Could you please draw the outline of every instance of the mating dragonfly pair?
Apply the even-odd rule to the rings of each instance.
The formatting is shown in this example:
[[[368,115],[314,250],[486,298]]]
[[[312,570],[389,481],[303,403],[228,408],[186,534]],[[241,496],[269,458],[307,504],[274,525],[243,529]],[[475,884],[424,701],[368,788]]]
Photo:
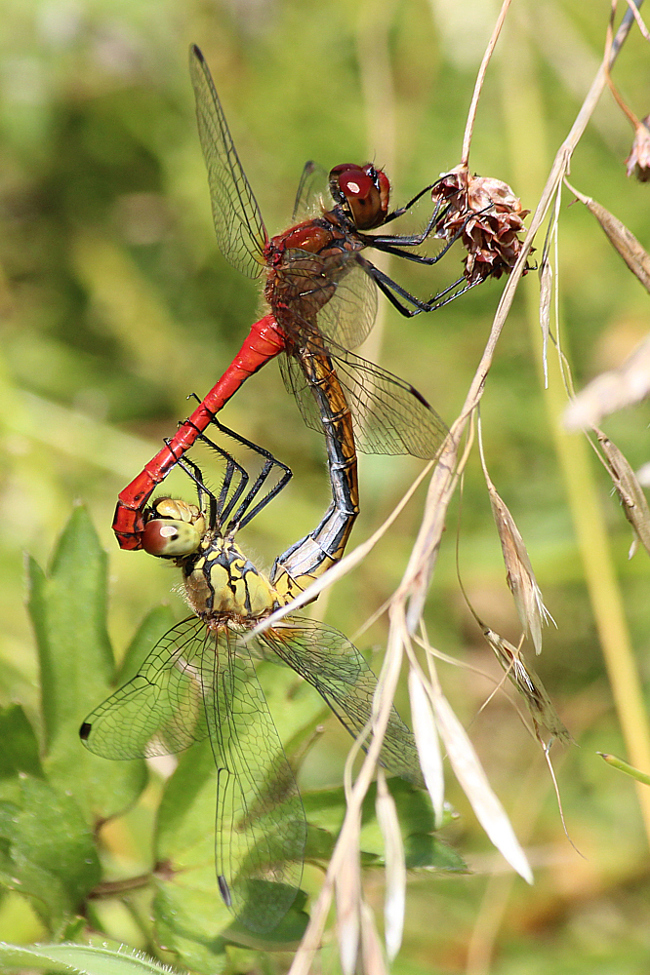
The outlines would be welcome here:
[[[415,388],[350,352],[373,326],[377,287],[407,317],[438,308],[469,287],[463,278],[426,301],[414,297],[361,254],[368,247],[422,264],[434,264],[450,245],[431,258],[417,249],[435,232],[445,208],[437,204],[422,233],[409,235],[369,234],[407,212],[433,185],[427,187],[405,206],[389,212],[389,179],[371,164],[336,166],[329,175],[331,202],[276,237],[269,238],[232,141],[212,79],[201,52],[193,46],[190,59],[200,137],[208,170],[215,227],[222,253],[249,277],[266,273],[265,296],[271,311],[255,324],[228,370],[164,447],[120,495],[113,527],[121,546],[173,560],[182,572],[186,597],[195,615],[174,627],[155,646],[137,676],[89,715],[80,731],[88,749],[106,758],[122,759],[176,752],[209,737],[217,769],[216,871],[222,898],[244,924],[256,931],[271,930],[287,912],[299,888],[306,835],[305,816],[294,777],[273,724],[253,663],[255,659],[280,659],[314,687],[355,737],[370,721],[376,678],[357,649],[338,631],[293,615],[257,634],[253,629],[341,558],[359,509],[356,449],[434,458],[448,430]],[[277,355],[306,422],[324,431],[333,499],[318,527],[277,558],[268,579],[241,553],[234,537],[286,484],[292,473],[267,452],[222,426],[215,416],[248,377]],[[422,785],[413,736],[393,709],[380,757],[388,771]],[[219,493],[208,491],[198,466],[184,456],[198,439],[219,455],[225,467]],[[197,504],[166,498],[149,503],[154,490],[177,464],[191,477],[197,493]],[[262,469],[254,481],[229,450],[206,435],[208,428],[236,441],[262,459]],[[308,164],[297,196],[296,220],[308,211],[315,168]]]

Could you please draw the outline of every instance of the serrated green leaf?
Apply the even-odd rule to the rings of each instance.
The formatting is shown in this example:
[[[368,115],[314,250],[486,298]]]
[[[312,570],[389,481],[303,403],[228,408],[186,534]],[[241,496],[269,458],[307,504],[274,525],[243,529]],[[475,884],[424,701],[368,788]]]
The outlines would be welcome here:
[[[172,975],[173,969],[133,949],[122,946],[116,949],[111,948],[71,944],[39,945],[28,947],[0,944],[0,971],[15,973],[17,968],[60,973],[67,975]]]
[[[42,700],[46,745],[43,767],[53,785],[74,795],[90,823],[99,818],[109,818],[131,806],[146,784],[146,770],[143,762],[110,763],[90,754],[81,744],[78,733],[82,721],[88,712],[110,694],[115,667],[106,627],[106,558],[86,511],[80,507],[74,511],[61,537],[47,576],[31,558],[28,565],[30,587],[29,608],[37,638],[42,680]]]
[[[53,929],[77,909],[88,892],[100,880],[100,868],[95,849],[93,835],[73,797],[58,792],[42,780],[23,774],[20,778],[20,793],[17,803],[0,802],[0,835],[2,842],[0,869],[5,885],[30,898],[39,916]]]

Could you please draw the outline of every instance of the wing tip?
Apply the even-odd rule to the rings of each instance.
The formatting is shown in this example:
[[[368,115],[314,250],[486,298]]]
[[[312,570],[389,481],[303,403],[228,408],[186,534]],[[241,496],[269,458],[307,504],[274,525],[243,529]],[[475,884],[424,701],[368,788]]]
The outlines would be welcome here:
[[[82,741],[85,742],[88,740],[91,730],[92,726],[88,721],[84,721],[81,726],[79,730],[79,736]]]
[[[201,64],[205,64],[205,60],[201,50],[196,43],[192,43],[190,46],[190,56],[198,60]]]
[[[225,904],[228,908],[232,908],[232,896],[230,888],[224,875],[218,874],[217,879],[220,893]]]

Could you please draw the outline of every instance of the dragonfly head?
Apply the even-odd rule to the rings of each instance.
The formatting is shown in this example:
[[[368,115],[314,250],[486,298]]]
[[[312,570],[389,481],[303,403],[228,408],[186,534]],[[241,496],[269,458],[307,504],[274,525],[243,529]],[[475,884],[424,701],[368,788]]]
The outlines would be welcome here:
[[[176,499],[162,498],[154,502],[142,535],[142,548],[148,553],[158,557],[172,559],[182,559],[197,552],[206,530],[206,521],[204,515],[197,506]]]
[[[352,164],[340,164],[331,170],[329,176],[329,186],[331,194],[336,204],[341,206],[359,230],[371,229],[382,224],[387,216],[390,193],[390,183],[383,170],[376,168],[369,162],[363,166]]]

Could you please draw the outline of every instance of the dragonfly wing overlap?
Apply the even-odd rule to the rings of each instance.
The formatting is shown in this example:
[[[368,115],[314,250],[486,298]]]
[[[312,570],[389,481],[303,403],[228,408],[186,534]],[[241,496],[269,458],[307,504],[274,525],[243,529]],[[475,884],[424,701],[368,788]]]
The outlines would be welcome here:
[[[93,753],[112,759],[128,759],[176,753],[207,737],[209,732],[204,708],[201,681],[201,663],[206,637],[205,624],[195,616],[178,624],[162,637],[148,656],[138,674],[91,713],[82,726],[82,738]]]
[[[293,616],[290,622],[276,626],[260,635],[260,642],[268,647],[271,651],[315,688],[344,726],[356,737],[371,719],[373,698],[378,680],[357,648],[338,631],[319,622]],[[393,707],[379,758],[387,770],[408,780],[421,787],[423,783],[414,737]]]
[[[407,454],[425,459],[433,458],[446,437],[449,430],[444,422],[414,387],[378,366],[330,343],[329,348],[332,362],[352,415],[356,446],[361,452],[393,455]],[[279,361],[285,385],[295,396],[306,426],[316,430],[322,430],[322,420],[313,391],[300,366],[299,357],[282,356]]]
[[[216,854],[217,873],[223,890],[223,880],[232,900],[232,908],[240,921],[253,930],[271,930],[290,908],[300,884],[306,836],[306,820],[296,782],[272,719],[248,649],[239,633],[222,627],[213,645],[213,652],[204,654],[202,676],[211,740],[217,771]]]
[[[332,298],[320,311],[318,317],[318,328],[329,340],[346,349],[353,349],[362,343],[371,331],[375,321],[377,310],[377,288],[373,281],[357,262],[354,253],[346,252],[340,256],[341,268],[334,277],[337,282],[336,291]]]
[[[190,73],[196,101],[196,110],[200,141],[207,168],[215,230],[220,249],[228,261],[249,277],[254,278],[261,274],[265,265],[264,256],[267,235],[259,208],[236,151],[210,71],[199,49],[193,45],[190,49]]]

